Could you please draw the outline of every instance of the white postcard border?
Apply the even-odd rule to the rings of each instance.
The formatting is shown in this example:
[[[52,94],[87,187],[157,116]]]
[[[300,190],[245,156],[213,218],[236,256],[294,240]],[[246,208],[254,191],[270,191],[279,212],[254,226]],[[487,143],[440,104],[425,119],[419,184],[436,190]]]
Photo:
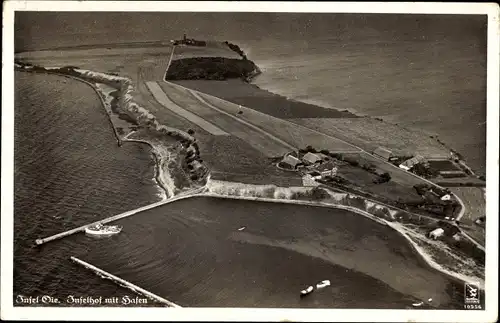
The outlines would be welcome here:
[[[496,320],[498,313],[498,215],[498,170],[499,104],[499,6],[494,3],[396,3],[371,2],[367,3],[352,2],[348,3],[322,2],[199,2],[173,1],[169,2],[109,1],[6,1],[4,7],[3,17],[2,118],[2,161],[1,178],[2,182],[1,225],[1,318],[15,320],[77,320],[164,321],[213,321],[217,320],[240,321],[350,321],[390,322],[403,321],[451,322],[487,322]],[[485,284],[487,289],[485,311],[450,310],[381,310],[315,309],[287,309],[189,308],[179,309],[155,308],[42,308],[13,307],[12,297],[13,285],[13,198],[14,114],[13,107],[14,89],[13,52],[14,36],[14,11],[177,11],[282,12],[385,13],[440,14],[488,14],[487,105],[487,181],[486,204],[487,214],[493,214],[487,220],[486,250],[494,250],[487,253],[486,262]]]

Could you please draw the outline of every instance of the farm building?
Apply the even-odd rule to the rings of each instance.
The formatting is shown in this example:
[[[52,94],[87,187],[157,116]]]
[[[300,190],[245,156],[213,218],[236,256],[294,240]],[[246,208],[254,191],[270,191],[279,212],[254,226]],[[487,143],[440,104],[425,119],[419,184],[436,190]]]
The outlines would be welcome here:
[[[330,176],[334,177],[337,173],[338,168],[332,163],[326,163],[319,166],[314,170],[318,171],[321,175],[323,177]]]
[[[314,179],[320,179],[322,178],[322,174],[320,172],[316,171],[313,171],[307,174],[309,175]]]
[[[435,229],[429,233],[429,238],[436,240],[444,234],[444,230],[442,228],[439,228]]]
[[[323,162],[322,161],[322,159],[319,155],[309,152],[303,156],[302,159],[305,164],[310,165]]]
[[[444,201],[447,201],[451,200],[451,196],[450,194],[446,194],[440,197],[440,199]]]
[[[399,165],[399,167],[405,170],[409,170],[416,165],[425,161],[425,159],[424,157],[420,155],[417,155],[405,161]]]
[[[295,169],[300,165],[303,163],[296,157],[290,155],[286,155],[281,162],[281,163],[289,166],[289,168],[294,169]]]
[[[383,158],[388,161],[392,156],[392,152],[389,150],[383,147],[379,147],[374,150],[373,154],[382,158]]]

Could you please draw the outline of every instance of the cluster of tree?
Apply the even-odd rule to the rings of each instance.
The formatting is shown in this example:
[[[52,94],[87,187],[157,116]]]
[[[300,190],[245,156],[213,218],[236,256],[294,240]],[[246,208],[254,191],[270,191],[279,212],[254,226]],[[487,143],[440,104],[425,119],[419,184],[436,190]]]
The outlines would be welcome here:
[[[388,172],[384,172],[378,176],[378,178],[373,181],[376,184],[380,184],[388,182],[391,180],[391,177],[389,173]]]
[[[237,45],[229,42],[227,41],[223,42],[233,51],[237,53],[241,56],[243,60],[247,60],[247,57],[243,50]]]
[[[299,149],[299,151],[301,154],[305,154],[310,152],[311,153],[317,153],[317,151],[313,146],[309,145],[304,148]]]
[[[346,185],[350,184],[350,181],[340,176],[336,175],[334,176],[326,176],[323,180],[322,182],[329,183],[333,183],[341,185]]]
[[[213,80],[224,80],[234,78],[240,78],[246,80],[250,78],[254,74],[258,67],[250,60],[242,60],[220,57],[194,57],[175,60],[172,62],[165,78],[168,80],[194,80],[198,79]]]
[[[410,171],[419,176],[426,178],[433,178],[439,176],[439,171],[431,167],[430,167],[428,163],[418,163],[411,168]]]
[[[317,200],[315,201],[323,200],[330,197],[330,196],[327,191],[323,189],[318,187],[315,187],[309,191],[303,192],[296,192],[292,193],[291,198],[292,199],[298,199],[296,200],[304,199],[308,199]]]

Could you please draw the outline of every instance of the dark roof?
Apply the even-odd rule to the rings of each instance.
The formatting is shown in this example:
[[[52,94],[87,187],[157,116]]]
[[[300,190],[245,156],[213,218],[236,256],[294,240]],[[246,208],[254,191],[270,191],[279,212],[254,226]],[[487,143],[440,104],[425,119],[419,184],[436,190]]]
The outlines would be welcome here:
[[[290,165],[294,167],[301,163],[301,161],[297,158],[293,156],[289,155],[288,155],[283,158],[282,162]]]

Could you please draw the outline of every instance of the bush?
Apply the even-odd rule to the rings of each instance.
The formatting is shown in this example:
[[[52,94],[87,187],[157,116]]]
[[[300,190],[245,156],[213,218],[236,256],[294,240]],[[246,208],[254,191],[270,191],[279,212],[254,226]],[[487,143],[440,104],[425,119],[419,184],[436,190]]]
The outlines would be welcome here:
[[[308,145],[305,150],[307,152],[316,153],[317,151],[315,148],[310,145]]]
[[[384,173],[380,175],[381,179],[382,179],[386,182],[389,182],[391,179],[391,177],[389,173],[387,172]]]
[[[326,190],[316,187],[314,187],[311,192],[311,198],[314,200],[322,200],[327,198],[330,197],[330,196]]]
[[[190,135],[194,135],[195,131],[191,129],[188,129],[187,133]]]
[[[330,155],[330,151],[325,149],[321,149],[323,150],[320,150],[320,154],[321,153],[328,156]]]
[[[357,167],[359,166],[359,162],[356,160],[349,158],[345,158],[344,160],[352,166]]]

